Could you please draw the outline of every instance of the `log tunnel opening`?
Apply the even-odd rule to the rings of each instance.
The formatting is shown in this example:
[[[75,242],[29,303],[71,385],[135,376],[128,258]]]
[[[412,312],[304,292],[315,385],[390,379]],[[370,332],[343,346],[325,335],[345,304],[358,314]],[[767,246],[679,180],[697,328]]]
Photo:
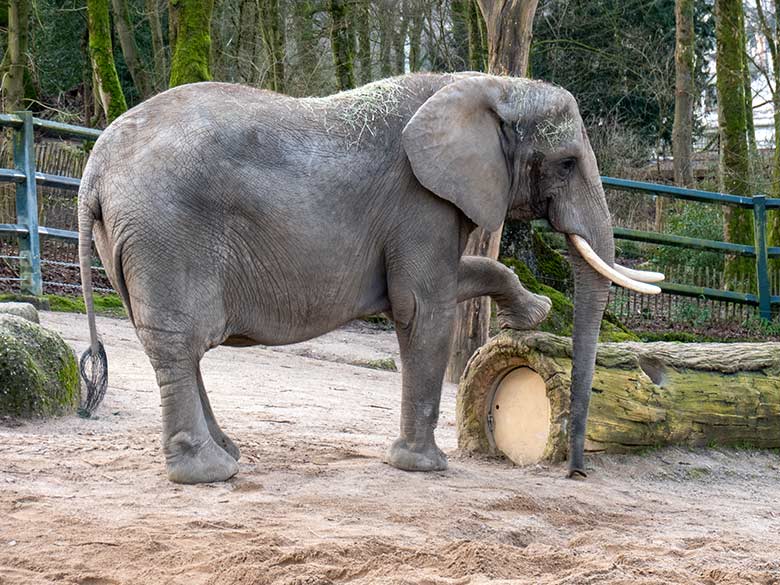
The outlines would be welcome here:
[[[537,462],[542,458],[549,439],[551,406],[548,398],[546,385],[542,377],[532,369],[527,367],[519,367],[508,372],[497,385],[490,406],[492,425],[492,437],[496,447],[516,464],[523,465]]]

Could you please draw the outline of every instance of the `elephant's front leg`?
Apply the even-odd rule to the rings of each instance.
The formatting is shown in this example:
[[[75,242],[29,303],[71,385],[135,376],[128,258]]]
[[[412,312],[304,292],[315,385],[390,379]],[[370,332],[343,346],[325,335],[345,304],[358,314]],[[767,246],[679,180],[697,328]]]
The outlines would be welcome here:
[[[449,301],[437,302],[410,290],[396,295],[392,306],[402,361],[402,400],[400,436],[389,449],[387,460],[392,466],[409,471],[428,471],[443,470],[447,468],[447,457],[436,445],[434,431],[437,426],[442,385],[449,353],[450,339],[455,311],[454,294]],[[450,290],[454,291],[454,282]]]
[[[546,318],[552,305],[550,298],[532,293],[523,287],[515,273],[503,264],[488,258],[472,256],[463,256],[460,261],[458,276],[458,302],[485,295],[491,296],[498,306],[499,327],[523,330],[533,329]]]

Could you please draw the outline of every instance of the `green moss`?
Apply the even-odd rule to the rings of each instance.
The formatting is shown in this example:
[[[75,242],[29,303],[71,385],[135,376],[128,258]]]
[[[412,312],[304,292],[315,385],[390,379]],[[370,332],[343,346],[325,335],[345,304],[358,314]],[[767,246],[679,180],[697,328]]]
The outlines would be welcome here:
[[[127,110],[127,104],[121,86],[114,62],[108,0],[87,0],[87,9],[89,36],[89,48],[92,61],[94,74],[97,79],[97,91],[109,123]]]
[[[170,87],[191,83],[211,80],[209,63],[211,43],[210,32],[210,24],[213,5],[213,0],[171,0],[170,6],[177,20],[176,43],[171,65]]]
[[[538,281],[524,263],[512,258],[502,258],[502,263],[512,269],[518,277],[525,288],[534,293],[546,296],[552,301],[552,308],[547,319],[540,324],[538,330],[564,336],[572,336],[574,308],[572,301],[563,293]],[[639,341],[638,337],[612,316],[606,313],[601,326],[600,341]]]
[[[60,295],[45,295],[37,298],[39,300],[38,308],[60,312],[86,313],[83,297],[75,297]],[[115,293],[102,294],[94,293],[93,300],[96,314],[111,317],[126,317],[126,313],[120,296]],[[29,298],[9,293],[0,294],[0,302],[9,301],[30,302]]]
[[[541,278],[556,284],[561,291],[566,292],[573,291],[573,285],[571,267],[564,257],[550,246],[539,232],[534,231],[532,237],[533,251],[537,264],[537,271]]]
[[[21,417],[58,415],[73,412],[80,398],[80,384],[76,360],[70,348],[59,335],[18,317],[0,315],[0,414]]]

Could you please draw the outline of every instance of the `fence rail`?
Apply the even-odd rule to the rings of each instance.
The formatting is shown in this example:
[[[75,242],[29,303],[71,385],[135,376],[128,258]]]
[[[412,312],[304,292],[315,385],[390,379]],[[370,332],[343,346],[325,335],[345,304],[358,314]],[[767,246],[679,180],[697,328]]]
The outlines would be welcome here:
[[[756,306],[762,319],[771,319],[771,306],[780,304],[780,296],[771,295],[768,259],[780,257],[780,247],[769,247],[766,241],[767,209],[780,209],[780,200],[759,195],[749,197],[606,177],[601,178],[605,188],[648,193],[658,196],[694,202],[728,205],[752,210],[754,221],[754,245],[739,244],[615,227],[613,236],[618,239],[717,252],[755,258],[757,294],[666,282],[659,284],[665,293]],[[14,183],[16,187],[16,206],[17,222],[13,224],[0,224],[0,234],[15,234],[19,242],[19,279],[23,293],[35,295],[42,294],[40,237],[69,241],[78,241],[78,232],[38,226],[37,186],[53,187],[77,192],[80,182],[78,178],[50,174],[36,171],[34,151],[34,131],[39,129],[43,134],[86,141],[95,141],[102,131],[34,118],[28,111],[12,114],[0,114],[0,127],[10,127],[13,132],[13,153],[14,169],[0,169],[0,183]],[[552,229],[547,221],[541,220],[533,223],[540,229]]]

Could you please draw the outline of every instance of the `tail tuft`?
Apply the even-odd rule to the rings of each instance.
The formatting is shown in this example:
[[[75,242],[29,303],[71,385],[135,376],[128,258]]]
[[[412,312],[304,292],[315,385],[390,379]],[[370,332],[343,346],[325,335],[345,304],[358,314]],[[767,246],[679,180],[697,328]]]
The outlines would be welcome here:
[[[81,376],[85,382],[87,393],[78,410],[78,414],[83,418],[90,418],[102,401],[106,392],[108,379],[108,366],[106,354],[102,342],[98,341],[96,354],[90,346],[82,355],[80,361],[80,368]]]

